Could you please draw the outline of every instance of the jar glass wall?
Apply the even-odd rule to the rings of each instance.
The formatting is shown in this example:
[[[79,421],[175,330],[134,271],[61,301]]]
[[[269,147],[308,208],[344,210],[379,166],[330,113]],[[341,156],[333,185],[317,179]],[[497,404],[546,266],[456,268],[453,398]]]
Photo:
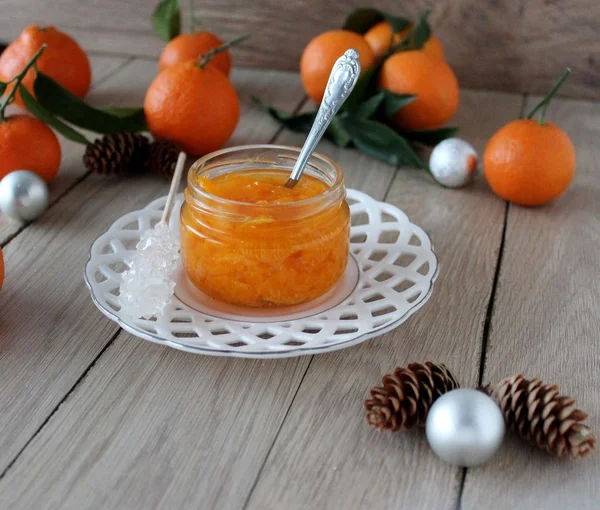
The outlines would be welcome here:
[[[233,304],[255,307],[278,307],[299,304],[318,298],[335,286],[345,270],[348,258],[350,217],[341,170],[332,160],[314,153],[307,164],[304,186],[277,201],[257,200],[256,194],[273,190],[265,187],[281,181],[282,186],[298,158],[299,148],[269,145],[254,145],[225,149],[206,156],[194,163],[189,172],[184,204],[181,213],[181,255],[188,277],[198,289],[219,300]],[[225,182],[234,189],[239,182],[242,192],[254,194],[252,204],[235,194],[237,201],[225,198],[205,184]],[[304,199],[303,190],[310,191]]]

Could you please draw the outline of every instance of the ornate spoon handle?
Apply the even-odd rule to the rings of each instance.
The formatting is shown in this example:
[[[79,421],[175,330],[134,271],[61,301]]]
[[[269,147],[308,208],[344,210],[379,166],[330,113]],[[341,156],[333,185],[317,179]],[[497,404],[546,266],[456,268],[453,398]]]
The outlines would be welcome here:
[[[311,129],[302,148],[297,161],[285,186],[289,188],[294,187],[301,177],[309,159],[333,118],[352,91],[360,74],[359,54],[355,49],[349,49],[337,60],[332,69],[325,91],[324,96]]]

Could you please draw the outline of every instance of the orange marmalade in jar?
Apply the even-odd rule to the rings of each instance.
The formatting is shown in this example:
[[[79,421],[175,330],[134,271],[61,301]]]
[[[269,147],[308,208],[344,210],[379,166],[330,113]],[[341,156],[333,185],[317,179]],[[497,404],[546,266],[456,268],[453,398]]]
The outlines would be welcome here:
[[[299,149],[283,146],[257,145],[225,149],[201,158],[190,168],[181,215],[181,255],[189,279],[201,291],[223,302],[250,307],[283,307],[302,303],[318,298],[333,288],[344,273],[349,255],[349,237],[350,219],[341,169],[331,160],[318,154],[313,154],[300,181],[291,189],[284,187],[299,153]]]

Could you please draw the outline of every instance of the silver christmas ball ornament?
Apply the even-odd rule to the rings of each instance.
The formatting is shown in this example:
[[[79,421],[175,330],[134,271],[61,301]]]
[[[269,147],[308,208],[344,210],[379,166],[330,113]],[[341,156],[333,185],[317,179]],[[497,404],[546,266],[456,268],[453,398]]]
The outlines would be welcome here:
[[[440,458],[448,463],[464,467],[472,467],[486,462],[496,453],[502,442],[505,432],[505,425],[502,413],[494,400],[482,392],[472,389],[456,389],[441,396],[433,405],[429,411],[426,421],[426,436],[431,447]]]
[[[17,170],[6,175],[0,182],[0,209],[5,214],[19,221],[31,221],[36,219],[48,208],[49,200],[49,192],[45,181],[33,172],[25,170]]]
[[[436,181],[444,186],[449,187],[456,188],[465,186],[471,179],[477,169],[478,159],[475,149],[467,142],[458,138],[449,138],[439,143],[433,150],[430,156],[429,163],[430,170]]]

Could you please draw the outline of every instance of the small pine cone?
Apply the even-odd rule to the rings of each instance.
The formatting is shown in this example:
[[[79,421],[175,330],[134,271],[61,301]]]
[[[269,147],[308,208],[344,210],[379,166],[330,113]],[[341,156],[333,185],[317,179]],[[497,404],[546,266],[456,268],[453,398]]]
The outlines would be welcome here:
[[[402,428],[410,429],[415,426],[424,427],[429,408],[443,394],[460,386],[450,370],[443,364],[428,362],[422,363],[412,363],[406,367],[397,367],[392,374],[384,376],[382,380],[382,386],[373,388],[370,392],[371,398],[364,401],[364,406],[367,411],[366,418],[371,426],[381,431],[389,430],[396,431]]]
[[[166,140],[159,140],[151,143],[149,147],[148,158],[148,166],[151,171],[167,178],[171,179],[174,173],[176,164],[180,149],[176,144]]]
[[[83,158],[84,164],[87,169],[93,172],[105,175],[116,175],[121,176],[137,174],[144,171],[148,153],[149,141],[145,136],[135,133],[124,132],[120,133],[113,133],[105,135],[91,144],[87,146]]]
[[[573,459],[591,454],[596,446],[596,439],[587,425],[583,424],[589,415],[575,407],[575,399],[560,395],[557,385],[543,384],[538,378],[526,379],[521,373],[500,382],[492,390],[492,396],[502,409],[508,427],[524,439],[541,448],[560,457],[567,454]]]

